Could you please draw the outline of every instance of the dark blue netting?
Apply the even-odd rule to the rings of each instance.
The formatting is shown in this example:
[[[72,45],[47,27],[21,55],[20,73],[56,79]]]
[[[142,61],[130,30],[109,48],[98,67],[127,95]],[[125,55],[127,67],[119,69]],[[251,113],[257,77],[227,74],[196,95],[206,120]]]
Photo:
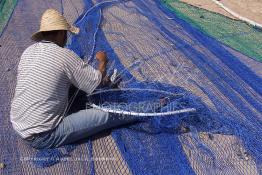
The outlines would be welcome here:
[[[86,0],[86,12],[81,15],[75,23],[81,30],[80,35],[73,37],[68,47],[73,50],[82,58],[95,66],[94,53],[100,50],[107,51],[109,62],[108,75],[112,74],[113,69],[117,69],[121,77],[120,88],[128,88],[151,89],[184,94],[181,98],[174,99],[160,109],[162,111],[171,106],[177,109],[191,107],[195,108],[197,112],[169,116],[149,117],[137,124],[113,130],[112,135],[124,159],[127,163],[133,174],[262,174],[262,122],[261,118],[262,106],[262,79],[241,62],[230,49],[214,39],[202,33],[177,17],[158,1],[141,0],[125,1],[98,1],[93,2]],[[149,91],[135,97],[134,94],[118,96],[126,101],[137,101],[145,99],[150,96]],[[112,104],[116,97],[112,94],[105,98],[113,99]]]

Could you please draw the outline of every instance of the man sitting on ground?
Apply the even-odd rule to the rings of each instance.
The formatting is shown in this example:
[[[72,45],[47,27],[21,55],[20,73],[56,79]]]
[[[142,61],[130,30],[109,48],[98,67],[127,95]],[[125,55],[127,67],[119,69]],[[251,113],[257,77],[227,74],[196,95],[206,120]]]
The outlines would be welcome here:
[[[32,40],[38,41],[26,49],[22,55],[18,68],[17,84],[14,97],[12,101],[10,116],[13,127],[18,134],[31,146],[37,148],[48,148],[57,147],[74,142],[92,135],[106,129],[134,121],[131,117],[124,118],[113,114],[94,109],[85,109],[69,115],[66,115],[69,88],[71,84],[89,94],[93,92],[99,85],[105,76],[107,60],[105,52],[99,52],[95,55],[99,64],[97,70],[85,63],[74,53],[71,50],[64,48],[67,40],[67,31],[77,34],[79,29],[68,24],[66,20],[60,13],[53,9],[49,9],[43,13],[39,31],[32,36]]]

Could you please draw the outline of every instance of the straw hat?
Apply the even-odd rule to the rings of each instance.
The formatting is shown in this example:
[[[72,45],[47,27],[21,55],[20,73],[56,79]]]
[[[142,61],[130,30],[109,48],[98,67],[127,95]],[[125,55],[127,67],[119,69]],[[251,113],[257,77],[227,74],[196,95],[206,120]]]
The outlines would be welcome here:
[[[53,9],[48,9],[43,13],[40,24],[40,28],[38,32],[34,33],[31,38],[32,38],[32,40],[38,41],[42,40],[43,37],[42,32],[46,31],[65,30],[69,31],[74,34],[78,34],[79,32],[79,28],[76,27],[69,24],[67,21],[57,10]]]

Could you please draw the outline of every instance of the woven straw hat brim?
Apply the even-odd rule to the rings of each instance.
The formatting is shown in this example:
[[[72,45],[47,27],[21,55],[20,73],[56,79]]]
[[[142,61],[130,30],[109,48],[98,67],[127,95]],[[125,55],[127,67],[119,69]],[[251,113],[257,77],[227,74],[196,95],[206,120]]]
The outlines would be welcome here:
[[[73,26],[72,25],[70,29],[52,29],[44,30],[40,30],[34,33],[31,37],[32,40],[37,41],[37,42],[42,40],[43,38],[43,34],[41,33],[45,32],[50,31],[65,30],[71,32],[73,34],[78,34],[79,32],[79,28]]]
[[[76,27],[69,24],[65,18],[59,12],[54,9],[47,9],[42,16],[40,24],[40,30],[32,35],[31,39],[37,41],[39,41],[43,39],[43,32],[51,31],[64,30],[68,31],[74,34],[78,34],[79,32],[79,28]]]

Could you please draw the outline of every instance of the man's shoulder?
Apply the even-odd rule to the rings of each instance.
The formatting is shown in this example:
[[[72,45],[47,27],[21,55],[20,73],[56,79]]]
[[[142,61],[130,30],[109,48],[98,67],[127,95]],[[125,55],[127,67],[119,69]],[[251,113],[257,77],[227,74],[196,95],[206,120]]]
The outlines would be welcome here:
[[[35,49],[37,45],[37,43],[33,43],[35,44],[32,44],[25,49],[23,53],[29,52]]]
[[[71,50],[70,49],[61,47],[53,43],[43,43],[39,42],[31,45],[25,49],[22,55],[22,57],[28,57],[28,56],[32,57],[32,55],[36,55],[40,56],[41,55],[51,59],[56,59],[63,60],[63,62],[71,62],[77,60],[75,59],[80,59],[80,58],[76,53]]]
[[[71,58],[78,57],[76,53],[75,53],[71,50],[70,49],[61,47],[55,44],[50,44],[49,47],[50,47],[49,49],[51,50],[48,50],[55,54],[58,54],[64,57]]]
[[[72,57],[76,57],[77,59],[78,56],[75,52],[67,48],[62,48],[61,46],[62,52],[64,52],[67,56]]]

